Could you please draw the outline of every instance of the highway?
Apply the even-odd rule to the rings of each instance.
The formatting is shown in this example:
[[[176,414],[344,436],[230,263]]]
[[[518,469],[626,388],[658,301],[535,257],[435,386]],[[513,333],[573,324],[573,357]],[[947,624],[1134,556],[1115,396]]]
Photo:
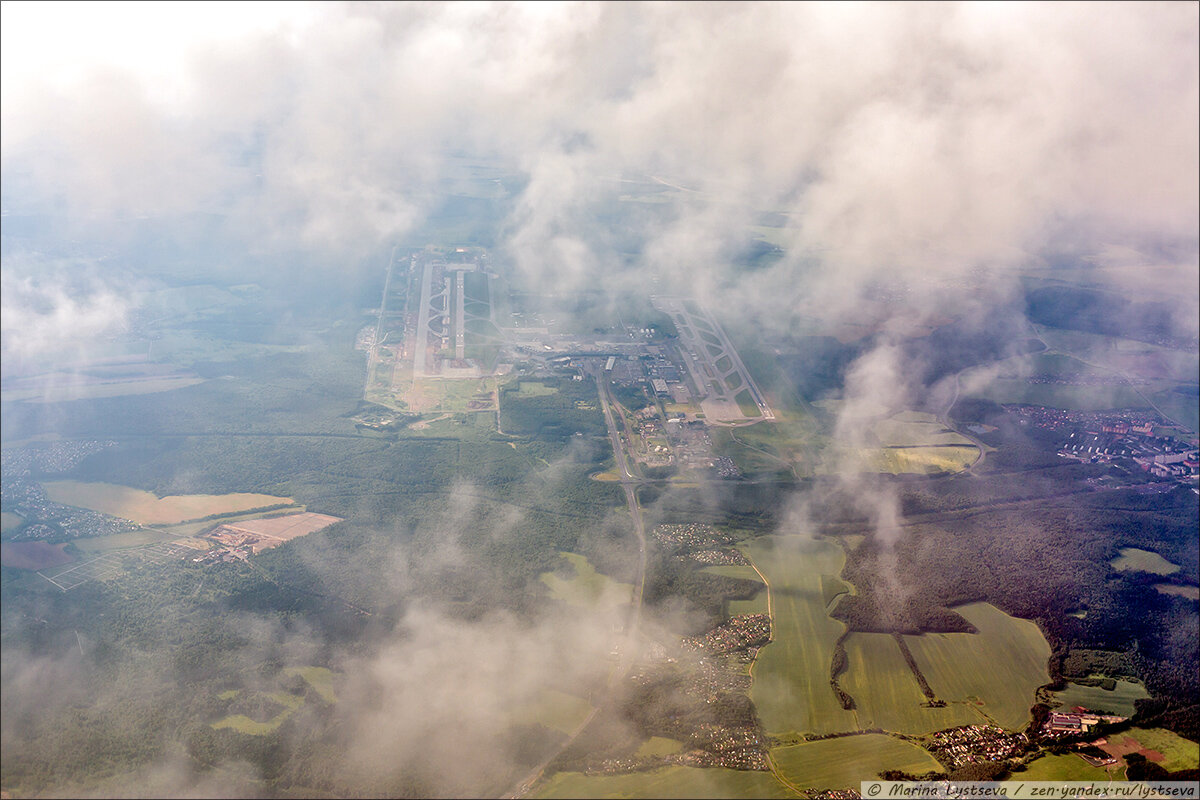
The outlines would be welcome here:
[[[600,400],[621,483],[629,509],[639,556],[634,592],[625,637],[625,645],[621,648],[619,664],[610,672],[606,686],[606,693],[610,700],[616,688],[621,684],[636,660],[646,572],[646,543],[644,518],[635,493],[642,480],[633,475],[628,466],[628,459],[621,436],[622,427],[617,424],[613,409],[615,402],[612,397],[607,371],[595,367],[591,372],[596,381]],[[551,762],[570,746],[592,722],[602,707],[603,701],[595,707],[583,722],[575,728],[561,746],[538,764],[509,792],[503,796],[505,800],[522,797],[533,788]]]

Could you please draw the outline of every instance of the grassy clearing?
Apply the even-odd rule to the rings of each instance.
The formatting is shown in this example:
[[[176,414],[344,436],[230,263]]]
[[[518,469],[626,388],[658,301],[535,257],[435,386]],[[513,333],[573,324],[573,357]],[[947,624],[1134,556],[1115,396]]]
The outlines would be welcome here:
[[[979,630],[978,634],[956,633],[904,637],[920,669],[939,698],[949,702],[970,702],[1000,726],[1010,730],[1018,730],[1028,722],[1037,687],[1050,682],[1047,667],[1050,648],[1044,636],[1033,622],[1012,617],[987,603],[973,603],[953,609]]]
[[[1120,548],[1120,557],[1113,559],[1110,563],[1113,568],[1119,571],[1133,571],[1144,572],[1159,575],[1168,575],[1179,571],[1181,567],[1166,560],[1156,553],[1135,548]]]
[[[211,725],[215,729],[229,728],[241,733],[251,735],[266,735],[276,730],[293,712],[304,704],[304,699],[282,691],[262,695],[284,708],[269,720],[262,723],[242,714],[230,715]]]
[[[985,723],[985,719],[968,704],[953,703],[941,708],[925,707],[926,699],[894,638],[890,634],[852,633],[845,640],[849,669],[841,676],[840,685],[855,699],[858,728],[876,728],[904,734],[919,735],[951,727]]]
[[[1185,586],[1170,584],[1155,584],[1154,588],[1161,594],[1174,595],[1189,598],[1193,600],[1200,600],[1200,587],[1194,586]]]
[[[106,483],[86,483],[74,481],[58,481],[42,484],[48,498],[55,502],[102,512],[142,524],[170,524],[212,515],[245,511],[293,502],[292,499],[261,494],[238,493],[223,495],[190,495],[159,497],[150,492]]]
[[[539,381],[519,381],[517,394],[522,397],[537,397],[557,394],[557,388],[545,384]]]
[[[300,675],[319,696],[328,703],[337,703],[337,698],[333,686],[333,674],[329,669],[315,666],[284,668],[284,673],[289,676]]]
[[[0,512],[0,531],[5,531],[16,528],[23,524],[24,520],[20,515],[10,512]]]
[[[1118,774],[1118,769],[1123,775],[1124,766],[1114,765],[1108,768],[1096,767],[1089,764],[1076,754],[1065,754],[1063,755],[1047,755],[1029,763],[1024,771],[1014,773],[1006,781],[1048,781],[1067,780],[1090,781],[1107,781],[1110,777]]]
[[[585,556],[573,553],[563,552],[559,555],[570,562],[576,572],[571,578],[565,579],[554,572],[541,573],[540,579],[549,589],[552,597],[572,605],[583,606],[618,606],[630,601],[633,588],[631,584],[621,583],[597,572]]]
[[[670,755],[681,751],[684,747],[684,743],[674,739],[663,737],[654,736],[642,744],[636,752],[635,757],[642,758],[649,757]]]
[[[1135,701],[1151,696],[1140,682],[1121,680],[1117,680],[1114,690],[1106,690],[1098,686],[1083,686],[1069,682],[1066,690],[1054,693],[1055,698],[1068,709],[1078,706],[1094,711],[1104,711],[1131,718],[1135,710]]]
[[[912,743],[880,734],[865,734],[811,742],[773,749],[772,756],[784,778],[801,789],[816,788],[832,789],[851,788],[857,790],[861,781],[875,779],[881,771],[896,769],[916,775],[943,769],[932,755]]]
[[[828,617],[822,590],[822,575],[838,576],[844,564],[844,552],[837,544],[826,540],[772,536],[757,540],[740,548],[762,572],[770,584],[774,616],[775,641],[760,650],[755,667],[751,696],[769,733],[809,732],[823,734],[857,729],[853,712],[844,710],[829,685],[831,660],[835,643],[845,629],[844,624]]]
[[[534,796],[540,798],[711,798],[752,797],[765,799],[798,797],[767,772],[673,766],[656,770],[617,775],[587,775],[577,772],[564,772],[556,774],[539,789]]]
[[[761,415],[759,408],[752,398],[749,389],[742,389],[734,398],[741,412],[745,417],[752,418],[757,417]]]

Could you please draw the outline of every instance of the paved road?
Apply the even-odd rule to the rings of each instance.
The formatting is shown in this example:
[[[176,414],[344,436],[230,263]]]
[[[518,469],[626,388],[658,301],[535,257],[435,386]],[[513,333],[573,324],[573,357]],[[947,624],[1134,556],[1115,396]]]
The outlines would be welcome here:
[[[610,697],[626,676],[635,661],[639,636],[646,567],[646,545],[644,519],[635,492],[642,481],[631,473],[628,466],[628,459],[621,437],[621,430],[616,421],[612,407],[614,403],[607,374],[597,369],[592,373],[597,382],[598,392],[622,486],[630,512],[639,555],[633,600],[626,631],[625,644],[621,649],[619,665],[610,673],[606,686],[606,693]],[[602,707],[603,701],[597,705],[583,722],[575,728],[561,746],[536,766],[509,792],[502,797],[506,799],[522,797],[533,788],[551,761],[568,748],[593,721]]]

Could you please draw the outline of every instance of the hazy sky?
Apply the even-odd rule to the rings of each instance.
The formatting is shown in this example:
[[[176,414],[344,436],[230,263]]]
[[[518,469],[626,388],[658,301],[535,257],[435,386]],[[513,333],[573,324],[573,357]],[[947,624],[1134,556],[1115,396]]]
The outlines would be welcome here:
[[[29,167],[40,190],[63,192],[78,213],[156,214],[216,207],[246,215],[318,246],[387,239],[419,217],[422,192],[451,148],[504,158],[532,175],[511,237],[530,270],[586,270],[606,261],[586,227],[599,180],[623,173],[657,175],[701,191],[646,252],[664,269],[716,270],[717,249],[758,210],[788,211],[794,252],[836,263],[842,272],[913,267],[938,273],[1017,262],[1052,238],[1084,229],[1117,239],[1195,238],[1197,210],[1197,7],[1194,3],[1134,4],[826,4],[614,3],[568,4],[5,3],[3,33],[3,158]],[[261,160],[248,175],[240,154],[260,146]]]

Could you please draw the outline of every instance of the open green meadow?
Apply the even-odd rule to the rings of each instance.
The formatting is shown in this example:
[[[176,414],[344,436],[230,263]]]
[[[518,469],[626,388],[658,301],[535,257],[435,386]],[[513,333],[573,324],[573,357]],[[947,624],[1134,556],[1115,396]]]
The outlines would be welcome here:
[[[671,766],[654,770],[614,775],[588,775],[578,772],[563,772],[555,774],[533,796],[540,798],[723,798],[735,797],[776,798],[794,798],[799,796],[789,790],[768,772],[676,766]]]
[[[573,553],[563,552],[559,555],[571,564],[575,574],[569,578],[564,578],[552,571],[540,574],[540,579],[549,589],[552,597],[572,605],[587,606],[617,606],[630,602],[633,588],[631,584],[621,583],[605,575],[598,573],[586,557]]]
[[[1110,563],[1113,568],[1119,571],[1133,571],[1144,572],[1159,575],[1168,575],[1179,571],[1181,567],[1168,561],[1158,554],[1153,552],[1134,548],[1121,548],[1119,557],[1113,559]]]
[[[20,515],[9,512],[0,512],[0,532],[18,527],[24,523],[24,519]]]
[[[822,587],[822,575],[838,576],[846,559],[840,545],[824,539],[771,536],[741,546],[744,554],[753,561],[769,582],[774,618],[774,641],[760,650],[755,665],[751,694],[767,731],[772,734],[785,734],[790,732],[823,734],[857,729],[853,712],[844,710],[829,684],[834,645],[845,629],[844,624],[828,617]]]
[[[1077,706],[1099,712],[1108,712],[1121,716],[1132,717],[1135,711],[1135,701],[1151,696],[1140,682],[1124,680],[1117,680],[1114,690],[1107,690],[1099,686],[1084,686],[1069,682],[1065,690],[1054,693],[1055,699],[1063,704],[1063,709],[1070,709]]]
[[[904,637],[914,659],[938,698],[950,703],[967,701],[1007,730],[1020,730],[1029,720],[1036,689],[1050,681],[1047,664],[1051,650],[1043,634],[1032,621],[1011,617],[988,603],[973,603],[953,609],[977,629],[978,633],[935,633]]]
[[[218,514],[230,513],[293,503],[292,499],[262,494],[238,493],[219,495],[178,495],[159,498],[152,493],[130,487],[104,483],[87,483],[67,480],[43,483],[47,497],[55,502],[97,511],[143,524],[171,524]]]
[[[783,778],[800,789],[817,788],[831,789],[850,788],[857,790],[861,781],[875,779],[883,770],[901,770],[914,775],[943,770],[938,761],[929,753],[912,743],[881,734],[864,734],[809,742],[773,749],[771,755]]]
[[[1058,755],[1048,754],[1027,764],[1025,770],[1013,773],[1006,781],[1106,781],[1113,777],[1122,776],[1125,767],[1121,764],[1112,765],[1108,768],[1092,766],[1086,762],[1078,755],[1073,753]]]
[[[957,726],[986,723],[985,719],[970,704],[952,703],[942,708],[930,708],[896,641],[889,633],[852,633],[845,640],[848,668],[840,679],[840,686],[855,699],[858,728],[877,728],[902,734],[919,735]]]

